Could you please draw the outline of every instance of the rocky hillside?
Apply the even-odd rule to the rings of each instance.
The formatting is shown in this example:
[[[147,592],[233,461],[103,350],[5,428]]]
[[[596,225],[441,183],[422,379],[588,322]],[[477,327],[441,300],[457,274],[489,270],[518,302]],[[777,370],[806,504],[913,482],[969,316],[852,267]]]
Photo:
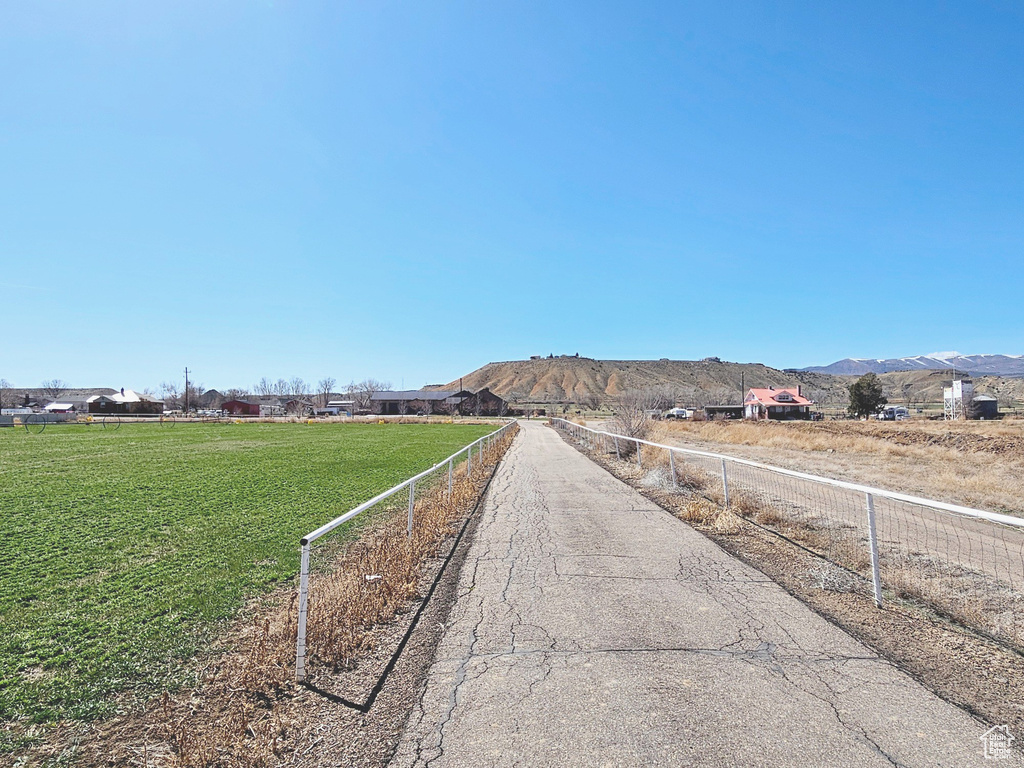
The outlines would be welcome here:
[[[712,358],[698,361],[662,360],[598,360],[580,357],[556,357],[490,363],[462,377],[463,387],[474,391],[484,387],[515,403],[580,403],[594,395],[600,403],[609,403],[624,390],[654,387],[671,389],[680,404],[694,405],[740,403],[742,387],[789,386],[800,385],[804,393],[820,405],[835,408],[846,407],[847,387],[858,377],[776,369],[757,363],[731,363]],[[937,369],[884,373],[879,376],[887,396],[894,403],[941,403],[943,386],[949,384],[950,372]],[[974,378],[976,390],[999,396],[1002,408],[1011,407],[1014,401],[1024,403],[1024,379],[989,377]],[[434,388],[440,389],[459,389],[457,380]]]
[[[659,360],[597,360],[588,358],[558,357],[532,360],[490,363],[462,378],[463,387],[472,390],[486,387],[501,396],[516,402],[545,403],[578,402],[593,394],[605,403],[626,390],[651,387],[667,387],[676,390],[681,401],[707,403],[740,403],[742,387],[801,385],[806,392],[840,389],[839,377],[805,372],[786,372],[756,363],[746,364],[725,362],[712,358],[699,361]],[[436,388],[459,388],[459,379]]]

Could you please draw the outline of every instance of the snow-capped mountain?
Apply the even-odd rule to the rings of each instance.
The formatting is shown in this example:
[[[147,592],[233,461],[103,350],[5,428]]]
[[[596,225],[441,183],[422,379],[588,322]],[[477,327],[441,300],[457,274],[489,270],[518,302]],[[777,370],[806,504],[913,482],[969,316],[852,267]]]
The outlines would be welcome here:
[[[957,352],[937,352],[932,354],[892,359],[849,358],[835,362],[827,366],[812,366],[800,370],[841,375],[861,375],[869,372],[882,373],[893,371],[922,370],[942,370],[947,369],[977,375],[991,375],[1015,377],[1024,377],[1024,355],[981,354],[977,355],[963,355]]]

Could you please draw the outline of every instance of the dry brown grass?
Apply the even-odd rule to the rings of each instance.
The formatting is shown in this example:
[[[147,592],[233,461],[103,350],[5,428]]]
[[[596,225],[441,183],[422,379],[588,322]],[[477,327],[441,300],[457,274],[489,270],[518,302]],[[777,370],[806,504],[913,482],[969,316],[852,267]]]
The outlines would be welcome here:
[[[254,615],[223,639],[221,651],[197,670],[195,686],[151,700],[143,708],[90,728],[85,735],[69,723],[55,730],[24,765],[45,764],[74,757],[79,766],[156,766],[172,768],[269,768],[278,764],[291,747],[300,714],[290,705],[299,689],[294,681],[297,593],[289,588],[263,599],[250,610]],[[392,619],[417,593],[424,562],[440,548],[478,501],[493,468],[511,443],[515,428],[484,453],[483,467],[475,459],[473,477],[468,477],[463,466],[455,473],[452,496],[448,498],[446,481],[418,493],[413,537],[407,537],[405,507],[370,524],[357,541],[335,553],[329,567],[311,578],[307,639],[308,665],[321,670],[346,666],[371,647],[372,627]],[[366,575],[381,576],[369,582]]]
[[[899,598],[922,604],[957,623],[980,630],[992,637],[1024,649],[1024,598],[981,574],[954,569],[942,564],[903,554],[885,556],[881,566],[883,584]]]
[[[831,525],[765,502],[754,493],[736,488],[730,491],[730,508],[725,510],[720,478],[677,459],[676,472],[678,493],[673,492],[667,451],[645,447],[643,469],[631,461],[616,462],[613,456],[600,458],[613,473],[640,488],[657,490],[657,501],[693,527],[715,534],[738,534],[745,520],[779,534],[824,558],[810,578],[824,590],[849,591],[856,587],[854,573],[861,575],[863,586],[871,576],[870,552],[862,531],[843,525]],[[882,585],[899,599],[922,605],[943,616],[1018,647],[1024,647],[1024,602],[1020,595],[1007,591],[1006,586],[956,566],[890,551],[882,563]],[[737,440],[748,440],[757,433],[758,425],[715,424],[697,425],[697,432],[722,431]],[[785,439],[782,431],[792,425],[771,425],[768,442]]]
[[[407,536],[405,515],[399,513],[351,546],[339,562],[326,573],[311,577],[307,640],[313,661],[319,660],[336,667],[349,666],[355,657],[367,649],[370,628],[390,618],[416,594],[421,564],[428,557],[434,555],[478,497],[477,485],[461,468],[454,478],[452,497],[447,496],[446,487],[437,487],[418,497],[415,507],[413,536]],[[479,478],[483,473],[478,470],[474,474]]]
[[[1012,514],[1024,514],[1024,421],[978,422],[747,422],[740,422],[664,423],[657,425],[656,441],[725,453],[770,464],[940,500]]]

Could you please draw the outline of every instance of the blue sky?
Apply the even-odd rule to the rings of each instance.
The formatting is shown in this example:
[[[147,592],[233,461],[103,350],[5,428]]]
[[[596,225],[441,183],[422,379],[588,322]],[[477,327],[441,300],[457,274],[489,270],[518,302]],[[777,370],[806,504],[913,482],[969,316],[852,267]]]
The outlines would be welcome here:
[[[351,379],[373,376],[409,387],[452,379],[485,363],[553,352],[628,359],[719,357],[782,367],[827,363],[846,356],[899,356],[937,351],[1022,353],[1024,196],[1024,13],[1018,3],[333,2],[7,3],[0,11],[0,286],[0,376],[25,387],[56,376],[78,386],[155,386],[189,366],[206,386],[249,386],[262,376]]]

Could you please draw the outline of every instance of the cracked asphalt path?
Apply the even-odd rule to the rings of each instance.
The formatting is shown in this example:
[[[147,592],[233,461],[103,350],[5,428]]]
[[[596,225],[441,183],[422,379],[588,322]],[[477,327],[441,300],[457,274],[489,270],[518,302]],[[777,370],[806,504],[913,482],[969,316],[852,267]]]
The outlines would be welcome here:
[[[522,430],[496,474],[460,578],[458,595],[418,705],[414,708],[391,764],[397,767],[491,766],[764,765],[951,766],[986,765],[979,738],[987,727],[936,696],[768,580],[598,467],[538,422],[521,422]]]

